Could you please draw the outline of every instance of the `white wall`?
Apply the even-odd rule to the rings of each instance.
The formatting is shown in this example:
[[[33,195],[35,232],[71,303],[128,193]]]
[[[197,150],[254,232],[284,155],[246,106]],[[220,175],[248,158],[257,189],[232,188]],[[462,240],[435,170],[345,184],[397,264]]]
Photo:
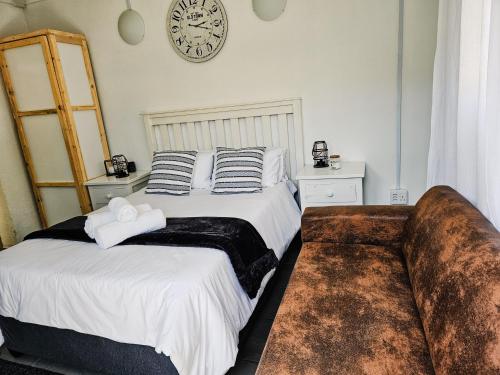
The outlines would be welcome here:
[[[15,232],[15,237],[19,241],[28,233],[39,228],[39,223],[36,209],[28,177],[25,169],[14,123],[11,115],[7,97],[3,85],[0,86],[0,180],[7,207],[2,207],[2,212],[11,218],[4,217],[4,223],[12,222]],[[0,2],[0,37],[27,31],[27,26],[22,9]]]
[[[30,30],[48,27],[84,33],[88,38],[112,153],[124,153],[142,168],[148,168],[148,155],[145,135],[139,113],[146,110],[176,109],[295,97],[303,98],[305,158],[311,163],[310,150],[314,140],[325,139],[331,151],[351,160],[367,160],[366,203],[388,203],[389,189],[394,185],[395,165],[396,87],[398,0],[289,0],[284,14],[276,21],[267,23],[259,20],[253,13],[250,0],[223,0],[229,20],[229,34],[225,45],[219,55],[207,63],[193,64],[180,59],[169,45],[165,28],[166,15],[170,0],[134,0],[132,6],[142,14],[146,25],[145,41],[136,46],[129,46],[120,39],[116,27],[118,16],[125,7],[125,0],[48,0],[29,4],[25,12]],[[425,188],[427,144],[429,135],[432,70],[438,0],[407,0],[405,46],[403,130],[403,162],[402,185],[408,188],[413,202]]]
[[[437,29],[438,0],[406,0],[405,15],[403,69],[402,122],[402,158],[401,181],[402,186],[409,189],[411,203],[415,203],[426,190],[427,166],[427,161],[430,133],[432,94],[432,83],[434,56],[436,43]]]

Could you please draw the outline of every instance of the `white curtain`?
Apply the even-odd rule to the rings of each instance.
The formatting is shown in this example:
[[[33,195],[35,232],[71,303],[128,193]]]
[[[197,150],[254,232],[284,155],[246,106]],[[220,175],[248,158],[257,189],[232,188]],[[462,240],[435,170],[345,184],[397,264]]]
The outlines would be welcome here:
[[[430,144],[428,164],[428,187],[442,184],[451,186],[460,192],[483,212],[496,227],[500,229],[500,0],[440,0],[439,9],[437,45],[434,68],[433,95]]]

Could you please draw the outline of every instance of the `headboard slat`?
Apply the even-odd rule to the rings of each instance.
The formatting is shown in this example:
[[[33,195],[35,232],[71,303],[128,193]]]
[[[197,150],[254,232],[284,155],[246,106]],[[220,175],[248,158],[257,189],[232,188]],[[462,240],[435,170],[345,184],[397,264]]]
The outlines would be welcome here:
[[[257,144],[256,135],[255,122],[255,118],[252,116],[245,118],[245,121],[246,130],[248,145],[255,145]]]
[[[199,147],[198,140],[196,135],[195,126],[194,122],[190,122],[187,125],[188,144],[188,146],[187,147],[191,150],[200,148]]]
[[[151,152],[165,150],[184,150],[189,149],[208,150],[220,146],[233,147],[264,146],[268,147],[279,146],[286,150],[285,162],[288,175],[293,180],[304,162],[301,99],[285,100],[187,110],[168,111],[143,113],[144,122]]]
[[[227,120],[223,120],[224,124],[225,142],[226,146],[229,147],[235,147],[233,146],[232,137],[230,120],[226,119]]]
[[[264,116],[262,116],[262,121],[263,141],[265,146],[268,147],[273,147],[272,132],[271,116],[267,115]]]
[[[201,122],[201,127],[203,142],[203,147],[206,151],[213,148],[212,143],[212,138],[210,132],[210,125],[208,120],[206,120]]]
[[[279,115],[278,116],[278,123],[279,143],[280,147],[288,148],[288,130],[287,115],[285,114],[281,114]]]
[[[215,119],[216,135],[216,145],[214,146],[226,146],[225,136],[224,121],[221,119],[217,119],[216,121]]]
[[[231,126],[230,127],[231,134],[232,140],[232,147],[239,148],[241,147],[241,138],[239,122],[238,118],[231,118],[230,121]]]

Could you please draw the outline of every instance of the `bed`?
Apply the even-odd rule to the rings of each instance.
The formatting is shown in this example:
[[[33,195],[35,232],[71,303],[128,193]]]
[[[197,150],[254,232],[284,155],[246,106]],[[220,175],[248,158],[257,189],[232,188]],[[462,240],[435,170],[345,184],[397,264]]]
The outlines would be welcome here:
[[[233,365],[237,355],[238,335],[247,322],[274,270],[265,275],[256,298],[251,299],[240,286],[226,254],[218,250],[197,247],[117,246],[102,252],[95,244],[51,239],[35,239],[26,241],[0,253],[0,327],[9,349],[101,372],[145,374],[223,374]],[[202,148],[208,149],[218,146],[279,146],[287,149],[286,170],[292,181],[296,172],[303,162],[300,119],[300,100],[292,100],[189,111],[158,112],[143,115],[151,150]],[[253,225],[279,260],[300,228],[300,211],[293,197],[294,187],[290,181],[280,183],[257,194],[215,195],[206,190],[192,191],[191,195],[182,197],[147,195],[141,190],[128,197],[133,204],[148,203],[155,208],[161,208],[167,217],[221,216],[244,219]]]

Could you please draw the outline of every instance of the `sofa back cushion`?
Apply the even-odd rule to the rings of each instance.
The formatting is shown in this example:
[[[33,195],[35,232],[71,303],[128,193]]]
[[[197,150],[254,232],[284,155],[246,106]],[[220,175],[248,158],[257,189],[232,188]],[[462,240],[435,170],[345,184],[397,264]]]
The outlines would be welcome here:
[[[329,206],[325,207],[310,207],[306,208],[302,217],[301,233],[303,242],[318,242],[352,244],[364,244],[379,245],[396,248],[399,253],[402,244],[406,221],[415,207],[409,206]]]
[[[462,196],[449,187],[439,186],[431,189],[420,199],[407,223],[406,229],[407,237],[403,247],[410,279],[428,343],[436,374],[491,374],[500,372],[500,235],[490,222]]]

